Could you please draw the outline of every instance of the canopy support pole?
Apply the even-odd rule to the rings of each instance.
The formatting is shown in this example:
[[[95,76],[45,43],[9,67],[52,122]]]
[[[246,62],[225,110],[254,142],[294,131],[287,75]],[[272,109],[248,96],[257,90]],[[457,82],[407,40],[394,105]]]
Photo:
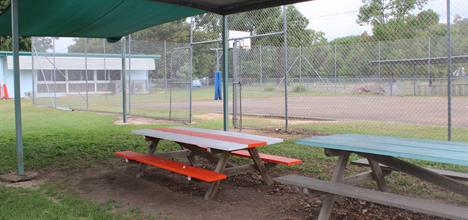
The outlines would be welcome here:
[[[223,124],[224,132],[228,130],[228,87],[229,86],[228,81],[228,60],[229,38],[228,25],[227,16],[223,14],[223,25],[222,36],[223,58],[223,110]]]
[[[289,122],[288,111],[288,72],[289,68],[288,63],[288,43],[287,38],[288,40],[287,31],[287,6],[282,6],[283,16],[283,33],[284,61],[284,87],[285,91],[284,91],[285,111],[285,131],[288,131],[288,126]]]
[[[447,55],[447,79],[448,85],[447,83],[448,110],[448,124],[447,137],[448,141],[452,141],[452,49],[451,28],[451,18],[450,11],[451,13],[450,4],[450,0],[447,0],[446,4],[448,5],[446,6],[447,12],[447,31],[448,35],[447,36],[447,48],[448,46]]]
[[[14,94],[15,116],[16,138],[17,169],[17,174],[20,176],[24,176],[23,142],[23,137],[21,111],[21,100],[20,81],[19,58],[19,37],[18,14],[18,0],[11,0],[12,31],[13,61],[14,85]]]
[[[127,112],[126,89],[126,37],[122,37],[121,40],[121,48],[122,52],[121,61],[122,65],[121,72],[121,81],[122,99],[122,111],[123,123],[127,123]]]

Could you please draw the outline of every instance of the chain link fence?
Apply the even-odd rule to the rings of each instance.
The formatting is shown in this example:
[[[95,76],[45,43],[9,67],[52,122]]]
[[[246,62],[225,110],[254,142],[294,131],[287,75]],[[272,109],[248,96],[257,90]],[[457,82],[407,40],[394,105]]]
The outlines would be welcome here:
[[[249,126],[256,126],[253,118],[241,116],[272,116],[284,119],[284,127],[288,118],[300,118],[341,121],[345,123],[356,123],[356,132],[370,132],[374,125],[384,129],[398,124],[403,130],[419,126],[434,128],[434,137],[443,138],[451,135],[453,140],[468,140],[468,77],[465,71],[468,63],[468,7],[461,1],[453,1],[451,15],[447,15],[446,1],[434,0],[410,10],[404,17],[389,16],[385,23],[374,21],[362,21],[359,10],[308,18],[300,15],[299,6],[278,7],[237,14],[228,16],[229,42],[229,111],[232,117],[231,126],[235,128],[243,127],[242,120]],[[127,64],[128,110],[131,115],[137,115],[178,120],[191,121],[194,114],[222,113],[222,101],[214,101],[214,71],[223,71],[221,43],[222,17],[214,14],[204,14],[182,21],[181,29],[188,37],[178,42],[161,40],[157,41],[146,38],[144,34],[135,34],[130,37],[127,54]],[[34,38],[33,44],[34,80],[34,99],[36,104],[64,108],[112,112],[121,112],[121,42],[109,43],[101,39],[74,39],[66,51],[57,52],[54,48],[44,48],[48,41],[58,41],[51,38]],[[323,23],[340,24],[351,19],[356,20],[366,28],[362,34],[357,34],[352,26],[340,25],[341,31],[349,34],[326,33],[311,28],[311,24]],[[447,33],[447,16],[451,23],[451,40]],[[448,58],[449,41],[452,49],[451,58]],[[449,60],[451,65],[449,82]]]

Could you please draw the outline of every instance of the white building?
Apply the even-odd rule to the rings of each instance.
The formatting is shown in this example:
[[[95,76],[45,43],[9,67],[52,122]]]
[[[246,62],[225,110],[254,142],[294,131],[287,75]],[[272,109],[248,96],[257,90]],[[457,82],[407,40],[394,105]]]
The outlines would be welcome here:
[[[56,96],[73,95],[86,93],[86,86],[88,89],[88,94],[110,94],[119,92],[121,83],[121,58],[119,54],[88,54],[58,53],[54,55],[50,53],[39,54],[32,56],[30,52],[21,53],[20,60],[21,96],[26,97],[31,96],[34,89],[36,97],[46,97],[55,94]],[[131,79],[132,83],[128,85],[134,93],[147,93],[149,90],[149,73],[157,68],[155,62],[161,57],[158,55],[131,55],[127,60],[127,80]],[[13,69],[12,56],[11,52],[0,52],[0,85],[6,85],[11,98],[13,98]]]

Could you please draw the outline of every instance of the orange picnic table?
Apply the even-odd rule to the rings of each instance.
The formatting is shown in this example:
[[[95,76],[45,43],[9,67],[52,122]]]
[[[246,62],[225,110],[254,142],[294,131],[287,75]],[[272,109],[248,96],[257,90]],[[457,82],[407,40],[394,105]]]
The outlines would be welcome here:
[[[214,197],[219,187],[220,181],[232,176],[247,172],[255,171],[259,172],[264,183],[270,185],[274,183],[270,175],[269,168],[275,165],[280,164],[289,166],[303,163],[301,160],[279,156],[259,153],[256,148],[283,142],[282,139],[242,133],[196,128],[177,127],[173,128],[144,129],[132,131],[133,134],[144,136],[149,143],[147,153],[139,153],[131,151],[127,151],[117,152],[116,155],[130,161],[141,163],[139,176],[143,175],[146,166],[152,166],[187,176],[189,180],[194,178],[211,184],[205,195],[205,199],[210,199]],[[177,143],[182,149],[177,151],[167,152],[156,152],[158,144],[161,140],[167,140]],[[216,165],[215,168],[211,170],[195,166],[197,157],[201,157]],[[252,159],[253,164],[241,165],[237,165],[228,159],[232,156],[248,158]],[[188,161],[188,163],[180,162],[180,160]]]

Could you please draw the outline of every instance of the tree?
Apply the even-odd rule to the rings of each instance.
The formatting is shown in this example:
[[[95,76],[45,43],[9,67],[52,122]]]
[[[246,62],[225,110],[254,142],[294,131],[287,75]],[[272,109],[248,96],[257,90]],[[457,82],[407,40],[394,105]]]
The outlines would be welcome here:
[[[143,54],[154,54],[161,51],[163,41],[174,42],[188,42],[189,36],[189,25],[184,19],[152,27],[131,34],[132,40],[132,53]],[[120,53],[121,49],[121,42],[111,43],[105,42],[105,39],[96,39],[76,38],[74,43],[68,47],[69,52],[84,52],[85,50],[91,53]]]
[[[1,14],[5,11],[10,7],[11,1],[9,0],[0,0],[0,14]]]
[[[190,23],[185,19],[164,24],[149,28],[136,33],[132,34],[132,53],[139,54],[143,53],[148,54],[160,54],[164,56],[161,43],[165,40],[169,42],[178,42],[186,44],[178,46],[188,46],[190,31]],[[254,35],[278,32],[283,31],[283,21],[281,9],[280,7],[271,8],[247,12],[229,16],[229,30],[247,31]],[[288,38],[288,42],[289,46],[307,46],[326,42],[324,33],[308,29],[309,20],[299,12],[295,6],[287,6]],[[194,21],[192,29],[194,41],[213,40],[217,40],[221,38],[222,21],[222,16],[208,13],[193,17]],[[219,47],[219,43],[216,42],[212,44],[205,44],[193,47],[193,71],[194,77],[201,77],[213,72],[215,64],[214,52],[209,49]],[[251,40],[252,46],[261,45],[281,46],[283,42],[283,37],[279,36],[256,38]],[[103,53],[104,49],[102,40],[88,39],[87,52]],[[74,44],[69,47],[69,52],[84,52],[85,44],[85,40],[80,38]],[[119,42],[114,44],[106,44],[106,52],[110,52],[119,53],[121,44]],[[170,46],[167,51],[170,52]]]
[[[421,11],[415,15],[414,10],[421,10],[428,1],[429,0],[363,0],[363,4],[359,11],[357,22],[362,25],[372,25],[373,33],[373,38],[376,40],[382,41],[413,38],[425,33],[430,35],[434,34],[436,35],[440,34],[440,29],[435,28],[437,27],[439,20],[439,15],[432,9]]]
[[[0,35],[0,51],[11,51],[12,49],[12,42],[10,37],[1,37]],[[31,49],[31,43],[30,38],[25,38],[21,37],[19,42],[21,51],[30,51]],[[11,2],[10,0],[0,0],[0,14],[1,14],[8,9],[9,9]]]
[[[410,15],[410,12],[415,9],[422,9],[424,5],[429,1],[427,0],[362,0],[364,5],[360,7],[357,22],[362,25],[365,24],[370,24],[374,26],[379,25],[385,25],[388,21],[392,20],[398,20]]]
[[[277,32],[283,31],[283,18],[281,8],[277,7],[253,11],[246,12],[233,16],[229,21],[229,28],[232,30],[247,31],[254,35]],[[288,45],[295,47],[301,46],[309,46],[313,44],[324,43],[326,39],[323,32],[308,29],[309,20],[294,6],[287,6],[286,14],[288,34]],[[259,38],[252,41],[253,45],[257,44],[266,45],[281,45],[284,40],[280,36],[275,38]]]
[[[435,11],[431,10],[423,11],[416,15],[409,15],[403,18],[397,19],[392,19],[388,20],[386,24],[382,25],[378,24],[373,26],[373,33],[375,39],[381,41],[403,39],[408,39],[420,36],[425,33],[425,35],[439,35],[440,33],[436,27],[438,24],[439,19],[439,15]]]
[[[12,42],[11,37],[0,37],[0,51],[12,51]],[[19,41],[20,51],[31,51],[31,38],[27,37],[20,37]]]
[[[249,32],[251,36],[274,33],[279,33],[283,31],[283,15],[281,7],[270,8],[245,12],[229,16],[228,21],[229,30]],[[319,44],[327,42],[323,32],[315,31],[308,28],[309,21],[295,6],[288,6],[286,11],[287,15],[288,43],[288,47],[310,46],[314,44]],[[208,14],[199,15],[194,17],[194,28],[193,26],[194,39],[199,41],[210,40],[216,40],[221,38],[222,18],[223,17],[208,13]],[[209,45],[206,44],[194,47],[194,75],[199,76],[206,76],[206,73],[212,72],[215,65],[215,61],[214,52],[207,49],[207,47],[219,47],[217,43]],[[251,48],[258,49],[258,46],[273,46],[273,53],[277,54],[282,48],[284,37],[281,35],[261,37],[251,39]],[[240,52],[245,59],[242,64],[243,67],[249,66],[249,69],[257,69],[258,64],[255,59],[247,58],[256,56],[253,51],[244,50]],[[279,65],[271,68],[281,68]],[[271,70],[266,72],[275,72],[275,70]]]
[[[308,28],[309,23],[309,19],[300,13],[295,6],[287,6],[287,19],[288,41],[288,45],[295,47],[322,44],[327,42],[327,40],[324,33],[320,31],[316,31]]]
[[[151,41],[160,41],[177,42],[181,43],[182,42],[188,42],[189,38],[189,23],[184,19],[180,19],[182,20],[175,21],[168,23],[163,24],[142,30],[138,32],[132,34],[132,38],[136,40]]]

